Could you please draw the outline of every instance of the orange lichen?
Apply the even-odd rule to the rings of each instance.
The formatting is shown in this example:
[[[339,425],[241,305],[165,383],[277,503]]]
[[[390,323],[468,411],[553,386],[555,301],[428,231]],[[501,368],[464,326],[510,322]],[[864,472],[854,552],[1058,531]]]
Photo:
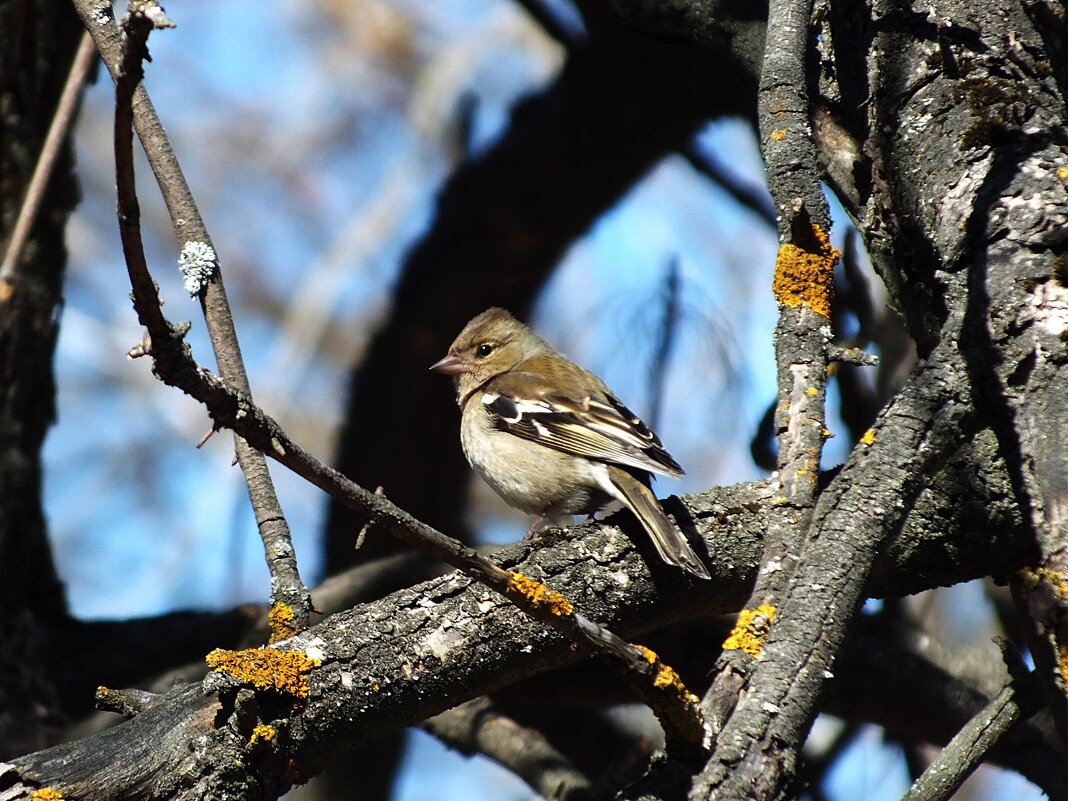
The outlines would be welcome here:
[[[662,662],[655,652],[643,645],[637,644],[635,646],[650,665],[654,666],[656,672],[653,682],[653,686],[660,691],[668,691],[681,702],[687,704],[696,704],[700,700],[687,689],[681,678],[673,668]]]
[[[273,604],[268,614],[268,620],[270,632],[269,643],[273,644],[279,641],[298,634],[300,629],[293,625],[295,614],[290,606],[281,602]]]
[[[513,571],[509,571],[509,581],[507,586],[506,593],[509,597],[517,598],[524,602],[533,610],[544,610],[555,616],[568,616],[573,613],[574,607],[566,598],[543,584],[520,573]]]
[[[320,662],[298,651],[281,651],[269,648],[259,648],[239,651],[217,649],[206,655],[206,663],[215,671],[229,675],[241,682],[263,691],[273,691],[298,699],[306,699],[310,693],[306,675]]]
[[[723,645],[724,650],[739,650],[755,658],[759,658],[762,654],[764,641],[776,616],[776,609],[773,605],[763,604],[751,610],[742,610],[739,614],[737,623]]]
[[[817,225],[811,224],[811,241],[802,246],[798,241],[783,243],[779,248],[774,272],[773,291],[780,305],[795,308],[806,306],[829,320],[834,267],[840,257],[840,252],[831,246],[827,234]]]
[[[1051,586],[1059,601],[1064,602],[1068,601],[1068,578],[1063,574],[1055,570],[1044,567],[1024,568],[1019,571],[1019,576],[1027,588],[1033,588],[1043,581]]]
[[[1058,665],[1061,681],[1061,688],[1062,692],[1068,693],[1068,645],[1061,643],[1058,646]]]
[[[859,442],[864,445],[870,447],[876,440],[876,434],[873,429],[869,429],[864,432],[864,434],[860,437]]]
[[[31,801],[64,801],[64,796],[58,791],[50,787],[47,787],[36,790],[30,797]]]
[[[271,743],[277,735],[277,730],[269,725],[259,723],[254,727],[247,745],[248,748],[253,748],[259,745],[265,745]]]

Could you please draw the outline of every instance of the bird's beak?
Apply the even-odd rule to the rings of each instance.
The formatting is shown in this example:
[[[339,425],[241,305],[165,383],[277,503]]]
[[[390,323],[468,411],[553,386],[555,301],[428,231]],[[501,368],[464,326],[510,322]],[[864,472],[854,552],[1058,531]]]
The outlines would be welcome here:
[[[460,357],[450,354],[433,364],[429,369],[435,371],[445,374],[454,376],[462,374],[468,371],[468,367]]]

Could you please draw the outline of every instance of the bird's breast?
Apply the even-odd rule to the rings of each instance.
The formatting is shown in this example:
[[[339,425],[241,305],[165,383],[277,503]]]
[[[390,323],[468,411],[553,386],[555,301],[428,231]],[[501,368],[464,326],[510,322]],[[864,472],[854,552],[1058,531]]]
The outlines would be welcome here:
[[[600,489],[592,473],[592,465],[589,460],[559,451],[496,429],[476,398],[463,415],[461,427],[462,446],[469,463],[508,505],[532,515],[586,514],[600,509],[608,499]]]

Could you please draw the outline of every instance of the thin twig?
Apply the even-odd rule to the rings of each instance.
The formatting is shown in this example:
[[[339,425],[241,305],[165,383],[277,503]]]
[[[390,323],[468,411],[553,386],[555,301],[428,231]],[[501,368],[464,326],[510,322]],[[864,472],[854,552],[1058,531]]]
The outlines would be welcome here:
[[[766,190],[746,184],[728,171],[715,158],[699,149],[695,143],[692,142],[680,152],[693,169],[705,177],[728,194],[735,202],[754,213],[758,219],[773,228],[777,225],[776,214]]]
[[[129,89],[133,125],[137,132],[168,209],[177,238],[182,245],[180,264],[186,279],[186,288],[199,298],[220,372],[229,384],[251,395],[214,247],[166,135],[143,85],[139,81]],[[235,449],[248,489],[271,578],[271,599],[273,604],[284,604],[292,613],[292,626],[299,629],[306,627],[311,610],[310,592],[301,580],[289,529],[263,457],[239,438],[235,438]],[[102,9],[92,0],[75,0],[75,7],[114,79],[119,80],[123,56],[122,40],[108,9]]]
[[[48,131],[16,221],[7,250],[0,268],[0,281],[9,285],[15,284],[16,273],[21,256],[40,208],[57,159],[62,149],[78,106],[81,91],[93,62],[96,50],[90,35],[86,31],[81,39]],[[9,292],[0,292],[0,301],[9,296]]]
[[[681,284],[678,257],[674,255],[667,266],[663,289],[663,307],[661,323],[658,329],[655,349],[649,373],[649,389],[651,398],[650,411],[650,426],[655,429],[659,427],[662,411],[667,369],[679,334],[681,295]]]

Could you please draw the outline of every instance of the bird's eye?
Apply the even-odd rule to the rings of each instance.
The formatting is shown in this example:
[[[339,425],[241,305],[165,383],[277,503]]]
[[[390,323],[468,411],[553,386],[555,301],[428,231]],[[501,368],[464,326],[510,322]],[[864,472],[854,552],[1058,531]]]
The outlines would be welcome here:
[[[488,356],[493,350],[495,346],[491,343],[483,343],[477,347],[476,351],[476,355],[481,358]]]

